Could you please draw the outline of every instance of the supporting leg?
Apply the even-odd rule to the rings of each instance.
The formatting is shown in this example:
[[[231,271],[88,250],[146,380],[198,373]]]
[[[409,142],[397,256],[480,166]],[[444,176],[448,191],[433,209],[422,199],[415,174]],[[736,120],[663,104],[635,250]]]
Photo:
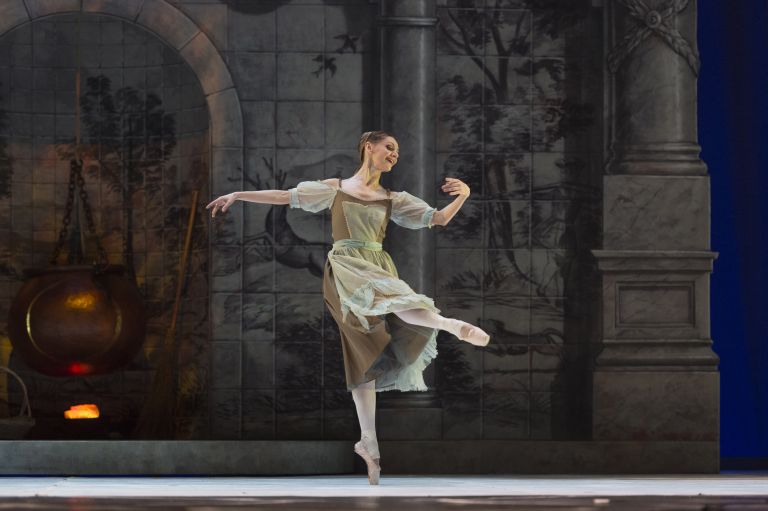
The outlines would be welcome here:
[[[378,484],[381,469],[380,464],[380,457],[376,435],[375,426],[375,404],[376,400],[375,383],[375,379],[352,390],[353,399],[356,407],[361,430],[361,440],[355,444],[354,451],[363,458],[367,465],[369,484]]]
[[[460,339],[479,346],[484,346],[488,344],[490,337],[487,333],[478,327],[463,321],[451,318],[447,318],[431,311],[424,309],[410,309],[408,310],[393,312],[402,320],[412,324],[436,328],[447,331],[451,333]]]
[[[361,430],[361,440],[371,454],[373,458],[379,458],[379,454],[375,426],[375,411],[376,403],[375,380],[360,385],[351,391],[356,408]]]

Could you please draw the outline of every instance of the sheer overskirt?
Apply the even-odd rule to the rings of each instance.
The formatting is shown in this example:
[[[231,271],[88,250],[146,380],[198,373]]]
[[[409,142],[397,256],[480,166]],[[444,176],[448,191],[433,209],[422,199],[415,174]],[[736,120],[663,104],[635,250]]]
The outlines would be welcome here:
[[[327,305],[339,327],[342,343],[347,387],[350,391],[360,384],[376,379],[376,392],[393,390],[408,391],[428,391],[422,372],[437,355],[436,341],[438,329],[410,324],[398,318],[395,312],[411,309],[424,309],[440,313],[432,298],[416,292],[404,281],[400,279],[395,265],[389,253],[384,250],[374,250],[349,246],[335,246],[328,254],[324,276],[324,294]],[[335,231],[345,231],[340,238],[379,243],[383,240],[384,228],[390,219],[399,225],[412,229],[430,227],[435,210],[424,201],[406,192],[392,192],[389,207],[385,206],[386,201],[366,201],[346,196],[334,187],[318,180],[301,182],[290,191],[290,206],[312,212],[331,209]]]
[[[391,339],[367,371],[367,376],[376,379],[375,391],[424,391],[428,390],[423,378],[423,371],[437,355],[437,339],[438,330],[409,324],[399,319],[393,312],[418,308],[440,313],[432,298],[416,292],[406,283],[397,277],[397,270],[388,252],[346,247],[342,247],[329,251],[328,260],[333,270],[334,282],[341,303],[342,321],[347,323],[347,314],[352,313],[364,330],[371,330],[368,317],[377,316],[384,320]],[[413,358],[414,349],[408,345],[414,335],[423,334],[425,330],[429,333],[427,340],[417,357]]]

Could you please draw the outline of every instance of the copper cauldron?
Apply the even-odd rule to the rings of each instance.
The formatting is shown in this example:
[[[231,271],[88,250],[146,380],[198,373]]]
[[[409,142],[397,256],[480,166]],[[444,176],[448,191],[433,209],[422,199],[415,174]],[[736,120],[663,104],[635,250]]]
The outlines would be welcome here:
[[[42,373],[53,376],[87,375],[107,373],[130,361],[143,343],[145,336],[145,311],[142,297],[132,281],[125,276],[125,268],[120,265],[97,266],[91,265],[69,265],[60,267],[54,266],[43,269],[28,269],[23,272],[27,278],[11,305],[8,320],[8,331],[13,347],[30,367]]]

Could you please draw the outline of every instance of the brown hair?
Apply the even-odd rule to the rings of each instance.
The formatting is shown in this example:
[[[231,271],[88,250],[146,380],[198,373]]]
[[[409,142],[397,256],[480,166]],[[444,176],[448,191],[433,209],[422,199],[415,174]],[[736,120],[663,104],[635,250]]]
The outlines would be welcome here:
[[[362,134],[358,146],[358,151],[360,155],[360,161],[363,162],[364,160],[364,149],[366,142],[376,143],[384,139],[389,136],[395,137],[389,133],[385,131],[369,131]]]

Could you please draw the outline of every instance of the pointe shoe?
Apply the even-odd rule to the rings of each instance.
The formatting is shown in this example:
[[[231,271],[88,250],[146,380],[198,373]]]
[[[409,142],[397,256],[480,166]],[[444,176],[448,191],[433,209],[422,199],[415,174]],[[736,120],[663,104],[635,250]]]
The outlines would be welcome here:
[[[377,457],[374,458],[371,452],[370,453],[363,443],[363,439],[354,445],[354,452],[361,456],[366,463],[367,467],[369,483],[371,485],[379,485],[380,469],[380,458],[378,455],[378,449],[375,453]]]
[[[480,328],[460,320],[452,319],[454,329],[452,333],[461,340],[466,341],[477,346],[487,346],[490,340],[490,336]]]

